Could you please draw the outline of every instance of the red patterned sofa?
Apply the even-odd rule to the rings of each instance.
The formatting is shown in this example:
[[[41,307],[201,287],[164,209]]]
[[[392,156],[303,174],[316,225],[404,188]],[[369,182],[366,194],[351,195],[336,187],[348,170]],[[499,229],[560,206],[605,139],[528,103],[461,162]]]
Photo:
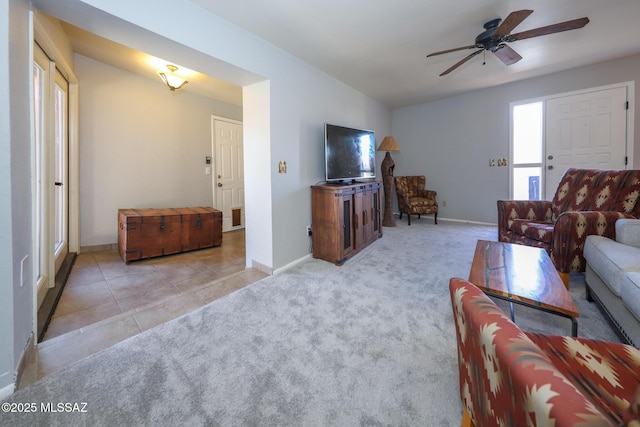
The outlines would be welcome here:
[[[582,253],[587,235],[599,235],[615,239],[615,220],[622,218],[640,218],[640,170],[608,171],[570,168],[565,172],[551,201],[498,201],[498,241],[514,243],[544,248],[549,254],[556,268],[561,273],[584,272],[586,263]],[[565,284],[568,277],[564,276]]]
[[[465,280],[452,278],[449,285],[457,338],[460,393],[463,409],[463,425],[483,427],[494,426],[621,426],[640,427],[640,350],[632,346],[617,343],[576,338],[529,333],[521,330],[479,288]]]

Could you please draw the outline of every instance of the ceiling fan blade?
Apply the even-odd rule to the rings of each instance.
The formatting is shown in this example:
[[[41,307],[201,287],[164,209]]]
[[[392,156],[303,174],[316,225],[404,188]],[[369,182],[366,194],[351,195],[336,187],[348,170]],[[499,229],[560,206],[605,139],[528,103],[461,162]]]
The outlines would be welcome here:
[[[522,58],[518,53],[506,44],[501,44],[497,49],[492,52],[504,63],[504,64],[508,66],[513,64],[521,60]]]
[[[571,30],[582,28],[590,21],[588,17],[581,18],[563,22],[522,32],[508,36],[507,41],[511,42],[513,41],[536,37]]]
[[[432,53],[427,55],[427,57],[431,57],[434,56],[453,52],[462,50],[471,49],[477,47],[479,47],[475,45],[469,45],[471,46],[466,46],[437,52]]]
[[[484,49],[480,49],[475,52],[467,56],[439,75],[439,76],[443,76],[448,74],[462,65],[473,57],[484,51]]]
[[[493,34],[493,36],[503,36],[508,34],[530,15],[534,11],[525,9],[523,10],[515,11],[510,13],[505,20],[501,23]]]

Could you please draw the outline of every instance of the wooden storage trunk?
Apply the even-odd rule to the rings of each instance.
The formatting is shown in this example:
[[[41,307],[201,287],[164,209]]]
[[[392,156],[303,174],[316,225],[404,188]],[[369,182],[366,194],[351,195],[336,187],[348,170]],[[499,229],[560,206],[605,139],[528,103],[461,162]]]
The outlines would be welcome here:
[[[172,254],[221,245],[222,239],[222,212],[209,207],[193,207],[191,208],[142,209],[119,209],[118,214],[118,246],[120,255],[126,263],[136,260]]]

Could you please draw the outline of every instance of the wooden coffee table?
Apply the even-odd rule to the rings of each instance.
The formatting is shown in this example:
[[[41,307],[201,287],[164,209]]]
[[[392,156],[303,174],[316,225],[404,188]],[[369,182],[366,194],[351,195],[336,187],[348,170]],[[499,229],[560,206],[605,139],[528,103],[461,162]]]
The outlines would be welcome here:
[[[515,321],[513,303],[522,305],[568,318],[572,321],[572,336],[577,336],[577,323],[578,311],[568,291],[545,250],[527,246],[507,243],[478,240],[470,272],[469,281],[480,288],[487,294],[508,301],[510,305],[512,321]]]

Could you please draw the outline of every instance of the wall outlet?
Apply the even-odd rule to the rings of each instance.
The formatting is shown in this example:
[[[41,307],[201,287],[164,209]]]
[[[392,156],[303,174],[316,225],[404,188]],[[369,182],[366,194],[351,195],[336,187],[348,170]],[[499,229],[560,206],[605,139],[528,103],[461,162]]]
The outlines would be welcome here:
[[[308,236],[312,236],[312,229],[311,225],[308,225],[306,228],[307,237]]]
[[[445,207],[447,206],[447,202],[445,199],[442,203],[442,206]]]

